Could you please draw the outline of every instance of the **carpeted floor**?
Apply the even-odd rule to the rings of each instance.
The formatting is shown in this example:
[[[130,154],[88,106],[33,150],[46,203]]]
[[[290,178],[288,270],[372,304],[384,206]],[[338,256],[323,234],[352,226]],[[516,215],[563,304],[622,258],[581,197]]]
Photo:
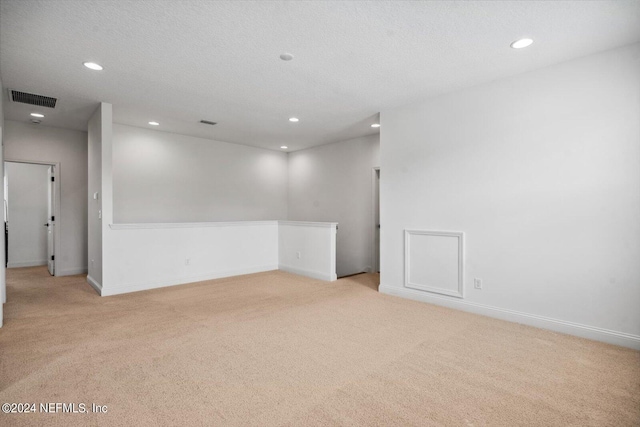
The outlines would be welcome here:
[[[318,426],[322,425],[441,426],[640,426],[640,352],[376,293],[378,276],[363,274],[328,283],[276,271],[104,298],[99,297],[80,276],[53,278],[41,267],[7,270],[8,301],[5,307],[5,325],[0,331],[0,402],[77,403],[107,405],[107,414],[6,414],[0,413],[0,425],[103,425]]]

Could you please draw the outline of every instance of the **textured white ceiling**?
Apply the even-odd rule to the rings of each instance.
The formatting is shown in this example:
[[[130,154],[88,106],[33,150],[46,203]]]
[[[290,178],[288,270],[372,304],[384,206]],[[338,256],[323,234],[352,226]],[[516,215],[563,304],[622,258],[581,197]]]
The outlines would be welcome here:
[[[285,143],[293,150],[369,134],[379,111],[446,92],[639,41],[640,37],[640,1],[498,1],[494,2],[280,1],[114,1],[102,0],[58,1],[0,0],[0,75],[5,87],[59,98],[59,107],[45,112],[43,124],[84,130],[89,116],[99,100],[114,104],[114,121],[147,128],[150,120],[160,121],[160,130],[274,149]],[[28,121],[32,106],[5,102],[6,119]],[[509,43],[522,36],[531,36],[536,42],[525,50],[510,49]],[[103,72],[92,72],[81,65],[85,60],[103,64]],[[198,124],[200,118],[219,122],[215,127]],[[287,51],[296,57],[287,63],[278,56]],[[287,121],[292,115],[301,118],[297,125]]]

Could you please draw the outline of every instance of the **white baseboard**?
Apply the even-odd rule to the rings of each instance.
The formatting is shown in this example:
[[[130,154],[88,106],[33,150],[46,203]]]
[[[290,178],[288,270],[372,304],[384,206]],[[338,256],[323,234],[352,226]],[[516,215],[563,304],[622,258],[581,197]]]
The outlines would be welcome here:
[[[7,268],[19,268],[26,267],[43,266],[47,265],[47,260],[45,259],[43,260],[32,260],[28,261],[12,262],[8,262]]]
[[[102,285],[89,275],[87,275],[87,282],[95,289],[98,294],[102,296]]]
[[[487,305],[427,293],[422,291],[379,284],[379,292],[386,294],[447,307],[473,313],[554,331],[640,350],[640,336],[566,321]]]
[[[165,287],[210,280],[234,276],[277,270],[279,268],[274,265],[268,265],[228,271],[213,272],[202,275],[192,276],[188,276],[161,281],[146,282],[138,283],[132,283],[121,285],[101,287],[101,296],[109,296],[128,293]]]
[[[45,266],[47,265],[47,261],[46,260],[42,261],[36,261],[14,262],[9,262],[7,268],[20,268],[24,267]],[[55,276],[66,276],[82,274],[86,274],[88,271],[87,267],[74,268],[61,270],[62,269],[56,269]]]
[[[88,270],[87,266],[83,268],[79,267],[81,268],[74,268],[61,270],[57,269],[55,272],[55,276],[66,276],[83,274],[87,274]]]
[[[332,275],[327,273],[318,272],[310,270],[306,270],[284,265],[280,264],[277,269],[291,273],[308,277],[321,280],[328,281],[333,281],[337,280],[337,275],[335,274]]]

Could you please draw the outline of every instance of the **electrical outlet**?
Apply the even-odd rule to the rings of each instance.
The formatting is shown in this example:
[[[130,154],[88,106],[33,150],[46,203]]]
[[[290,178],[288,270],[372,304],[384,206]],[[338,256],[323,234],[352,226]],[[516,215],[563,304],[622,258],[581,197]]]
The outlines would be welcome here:
[[[296,254],[297,259],[301,259],[301,252],[299,251],[297,251]]]
[[[482,289],[483,287],[482,279],[478,278],[474,278],[474,288],[477,289]]]
[[[190,260],[191,262],[190,258],[186,258],[185,261],[185,265],[188,266],[190,265]]]

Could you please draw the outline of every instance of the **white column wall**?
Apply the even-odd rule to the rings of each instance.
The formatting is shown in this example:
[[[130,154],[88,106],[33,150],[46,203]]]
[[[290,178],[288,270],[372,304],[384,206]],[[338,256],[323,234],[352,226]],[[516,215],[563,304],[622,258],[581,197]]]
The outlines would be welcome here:
[[[327,281],[333,281],[337,279],[336,270],[336,239],[337,223],[279,221],[279,228],[278,232],[279,238],[278,259],[279,269],[297,274]]]

